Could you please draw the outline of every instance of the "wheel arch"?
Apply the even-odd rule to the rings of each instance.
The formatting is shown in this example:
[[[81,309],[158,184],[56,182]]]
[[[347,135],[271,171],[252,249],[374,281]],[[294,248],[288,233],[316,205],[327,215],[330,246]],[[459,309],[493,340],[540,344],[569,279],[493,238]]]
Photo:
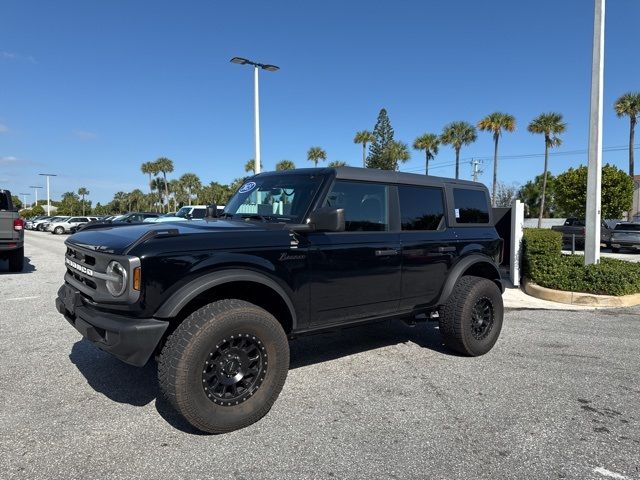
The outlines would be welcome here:
[[[263,308],[273,315],[282,325],[287,335],[297,327],[297,317],[294,305],[285,289],[273,279],[266,275],[255,271],[240,269],[226,269],[204,275],[184,285],[167,299],[154,314],[155,318],[177,319],[181,320],[200,307],[217,300],[225,298],[233,298],[248,301]]]
[[[451,270],[443,288],[438,303],[440,305],[445,303],[453,291],[456,284],[461,277],[471,275],[485,278],[494,282],[503,294],[504,287],[499,270],[495,263],[488,257],[480,255],[469,255],[460,260]]]

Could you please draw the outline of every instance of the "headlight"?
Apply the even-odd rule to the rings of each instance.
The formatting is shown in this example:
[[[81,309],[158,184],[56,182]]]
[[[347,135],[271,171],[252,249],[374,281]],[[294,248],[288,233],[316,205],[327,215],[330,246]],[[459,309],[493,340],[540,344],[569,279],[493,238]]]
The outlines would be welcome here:
[[[106,281],[106,286],[109,293],[115,297],[122,295],[125,291],[127,286],[127,271],[118,261],[111,261],[106,270],[106,274],[112,277]]]

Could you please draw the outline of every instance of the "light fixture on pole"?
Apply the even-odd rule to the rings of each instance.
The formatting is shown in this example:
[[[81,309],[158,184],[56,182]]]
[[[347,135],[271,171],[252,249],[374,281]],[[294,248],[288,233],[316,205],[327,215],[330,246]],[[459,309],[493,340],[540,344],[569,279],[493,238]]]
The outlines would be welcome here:
[[[39,175],[41,176],[45,176],[46,178],[47,198],[47,216],[51,216],[50,209],[50,177],[58,176],[55,174],[40,173]]]
[[[33,188],[35,192],[35,201],[34,205],[38,206],[38,189],[42,189],[44,187],[40,186],[29,186],[29,188]]]
[[[254,124],[255,146],[254,171],[257,175],[261,170],[260,145],[260,132],[259,109],[259,77],[258,73],[259,69],[263,69],[272,72],[279,70],[279,67],[269,64],[263,64],[239,57],[233,57],[229,62],[241,65],[252,65],[254,68]]]
[[[22,192],[18,194],[23,196],[23,208],[27,208],[26,196],[30,195],[30,193],[26,193]]]
[[[588,167],[585,232],[584,260],[586,265],[599,263],[600,259],[601,224],[601,194],[602,172],[602,142],[603,120],[603,84],[604,60],[605,0],[595,0],[591,85]]]

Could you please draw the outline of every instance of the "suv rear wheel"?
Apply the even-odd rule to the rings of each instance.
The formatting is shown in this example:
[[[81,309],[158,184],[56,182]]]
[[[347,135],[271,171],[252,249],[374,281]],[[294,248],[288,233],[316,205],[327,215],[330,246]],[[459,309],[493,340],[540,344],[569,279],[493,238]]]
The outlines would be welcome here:
[[[446,345],[450,348],[465,355],[474,356],[482,355],[490,351],[498,339],[502,325],[503,317],[503,303],[500,290],[493,281],[484,278],[472,276],[463,276],[457,282],[452,293],[444,307],[440,320],[440,330]]]
[[[160,386],[165,396],[181,415],[197,429],[211,433],[222,433],[245,427],[257,421],[267,413],[277,398],[285,382],[289,366],[289,347],[286,335],[279,322],[267,311],[249,302],[238,300],[221,300],[210,304],[198,310],[185,319],[169,337],[160,355],[158,369]]]
[[[9,271],[14,272],[20,272],[23,270],[24,262],[24,246],[11,252],[8,259],[9,263]]]

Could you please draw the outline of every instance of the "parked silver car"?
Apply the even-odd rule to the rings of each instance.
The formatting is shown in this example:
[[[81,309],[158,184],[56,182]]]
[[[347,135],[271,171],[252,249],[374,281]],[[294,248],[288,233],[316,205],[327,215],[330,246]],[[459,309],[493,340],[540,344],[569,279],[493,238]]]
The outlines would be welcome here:
[[[620,223],[615,226],[611,239],[611,248],[613,252],[617,252],[623,248],[636,249],[640,250],[640,223]]]
[[[91,219],[90,217],[80,216],[76,216],[74,217],[66,217],[51,223],[46,227],[46,230],[54,234],[71,233],[72,228],[76,228],[89,222]]]

